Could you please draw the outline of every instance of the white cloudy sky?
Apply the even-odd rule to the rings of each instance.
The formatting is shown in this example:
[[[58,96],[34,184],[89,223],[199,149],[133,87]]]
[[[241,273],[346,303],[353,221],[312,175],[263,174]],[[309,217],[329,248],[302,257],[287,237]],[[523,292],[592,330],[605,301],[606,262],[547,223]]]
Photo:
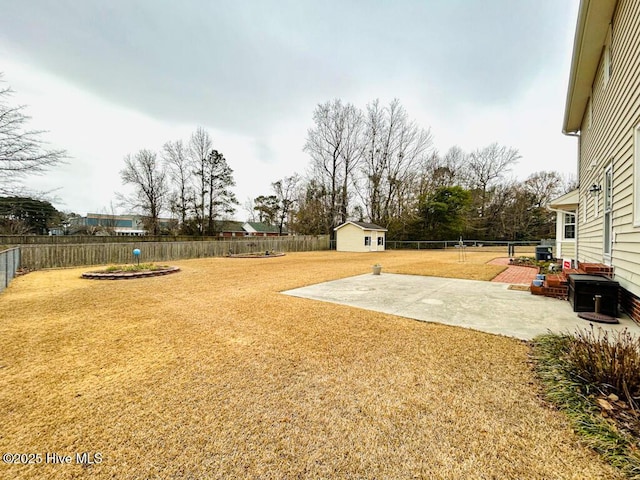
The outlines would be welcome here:
[[[119,175],[124,156],[144,148],[158,151],[167,140],[187,139],[197,125],[207,129],[235,172],[238,200],[269,193],[269,183],[307,168],[308,157],[302,150],[316,104],[338,98],[362,107],[378,97],[384,104],[397,96],[412,118],[431,130],[436,148],[442,153],[455,144],[468,151],[496,142],[517,148],[523,156],[513,175],[521,179],[538,170],[555,170],[567,175],[575,172],[576,140],[562,135],[561,129],[578,0],[246,0],[233,2],[214,0],[28,0],[0,0],[0,69],[7,84],[15,90],[14,103],[27,104],[32,127],[49,130],[46,138],[54,147],[68,150],[69,163],[29,182],[37,190],[54,190],[56,208],[81,213],[106,211],[122,187]]]

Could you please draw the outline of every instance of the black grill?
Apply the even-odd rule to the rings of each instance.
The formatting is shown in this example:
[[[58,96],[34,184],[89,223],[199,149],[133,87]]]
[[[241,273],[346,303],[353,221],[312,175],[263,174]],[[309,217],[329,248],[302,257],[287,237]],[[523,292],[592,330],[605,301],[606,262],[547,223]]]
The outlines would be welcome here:
[[[603,276],[598,275],[578,274],[571,274],[569,277],[569,301],[571,304],[574,312],[595,312],[595,295],[601,295],[601,309],[600,313],[614,317],[618,317],[618,292],[619,286],[618,282],[609,279]]]

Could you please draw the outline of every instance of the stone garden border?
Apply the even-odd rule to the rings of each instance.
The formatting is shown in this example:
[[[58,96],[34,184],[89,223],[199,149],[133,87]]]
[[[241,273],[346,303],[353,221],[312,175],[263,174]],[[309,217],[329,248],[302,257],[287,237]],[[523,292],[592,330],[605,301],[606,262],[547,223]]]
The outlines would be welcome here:
[[[280,257],[285,256],[285,252],[269,252],[269,254],[261,253],[252,253],[234,254],[230,254],[226,256],[229,258],[267,258]]]
[[[180,271],[179,267],[172,266],[162,269],[151,271],[127,272],[86,272],[82,274],[82,278],[98,280],[117,280],[141,278],[151,277],[165,275]]]

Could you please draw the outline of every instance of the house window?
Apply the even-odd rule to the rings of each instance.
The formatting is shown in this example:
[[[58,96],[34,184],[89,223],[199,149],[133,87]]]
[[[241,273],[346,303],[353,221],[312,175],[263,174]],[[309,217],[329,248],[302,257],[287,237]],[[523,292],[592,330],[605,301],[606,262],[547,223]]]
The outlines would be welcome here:
[[[633,183],[634,193],[634,227],[640,227],[640,124],[638,124],[634,130],[634,179]]]
[[[371,244],[371,237],[369,236],[365,236],[364,239],[364,245],[366,246],[370,246]]]
[[[576,229],[576,214],[564,213],[564,239],[575,239]]]
[[[378,237],[377,240],[377,245],[379,246],[383,246],[384,244],[384,237]]]

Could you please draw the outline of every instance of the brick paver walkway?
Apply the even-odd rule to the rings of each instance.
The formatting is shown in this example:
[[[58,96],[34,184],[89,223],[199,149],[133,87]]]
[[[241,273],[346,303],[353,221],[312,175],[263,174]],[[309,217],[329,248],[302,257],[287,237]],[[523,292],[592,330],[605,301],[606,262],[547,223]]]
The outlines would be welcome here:
[[[532,267],[512,266],[508,266],[507,270],[506,270],[495,277],[492,281],[497,282],[515,284],[530,284],[535,279],[538,272],[537,268]],[[497,258],[487,263],[494,265],[509,265],[509,258]]]

